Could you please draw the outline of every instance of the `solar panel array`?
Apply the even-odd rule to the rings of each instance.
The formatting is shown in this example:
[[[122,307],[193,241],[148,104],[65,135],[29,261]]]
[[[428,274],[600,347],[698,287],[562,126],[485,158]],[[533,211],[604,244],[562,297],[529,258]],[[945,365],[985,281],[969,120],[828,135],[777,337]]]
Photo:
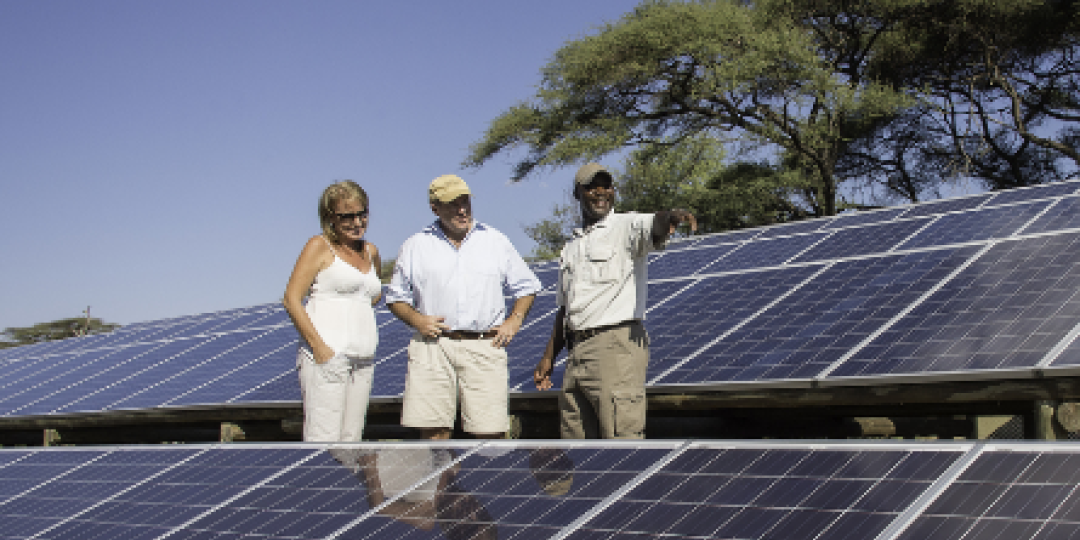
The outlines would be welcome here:
[[[652,339],[648,386],[655,390],[719,389],[730,385],[789,386],[875,384],[895,381],[1075,375],[1080,364],[1080,225],[1080,180],[1033,187],[673,241],[667,250],[650,255],[649,310],[646,323]],[[118,410],[262,403],[296,403],[301,399],[294,367],[298,336],[280,305],[270,305],[129,325],[112,333],[0,350],[0,417],[87,413]],[[532,393],[531,373],[546,344],[554,320],[557,262],[533,266],[544,286],[523,329],[509,346],[511,387],[515,393]],[[376,313],[380,333],[373,397],[393,400],[402,393],[411,330],[380,306]],[[563,355],[555,371],[555,384],[560,384]]]
[[[152,446],[0,450],[0,538],[9,539],[291,539],[638,539],[651,538],[832,539],[1073,538],[1080,530],[1080,450],[1073,445],[1038,444],[904,443],[812,443],[672,441],[546,441],[535,444],[495,442],[393,443],[324,446],[307,444]]]

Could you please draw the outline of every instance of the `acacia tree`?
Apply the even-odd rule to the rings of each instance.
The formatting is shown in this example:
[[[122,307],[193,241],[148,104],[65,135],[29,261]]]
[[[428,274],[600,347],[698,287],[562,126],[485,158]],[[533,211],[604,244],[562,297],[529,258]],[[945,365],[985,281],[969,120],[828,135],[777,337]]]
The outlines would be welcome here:
[[[68,338],[78,336],[105,333],[110,332],[120,327],[119,324],[103,322],[100,318],[76,317],[41,323],[28,327],[9,327],[0,332],[0,348],[12,347]]]
[[[614,24],[609,24],[596,34],[566,44],[543,71],[543,79],[535,100],[517,105],[494,120],[482,140],[472,146],[466,166],[478,166],[502,151],[525,148],[527,152],[515,167],[515,179],[523,179],[538,167],[557,167],[596,158],[629,147],[675,147],[691,137],[706,136],[743,143],[781,155],[790,185],[783,188],[799,195],[787,202],[804,206],[809,215],[831,215],[836,213],[841,180],[836,168],[848,145],[881,118],[889,118],[913,101],[907,93],[865,77],[865,65],[851,61],[873,44],[859,41],[845,42],[846,50],[830,55],[821,54],[818,35],[769,2],[753,5],[734,0],[721,0],[696,3],[646,2]]]

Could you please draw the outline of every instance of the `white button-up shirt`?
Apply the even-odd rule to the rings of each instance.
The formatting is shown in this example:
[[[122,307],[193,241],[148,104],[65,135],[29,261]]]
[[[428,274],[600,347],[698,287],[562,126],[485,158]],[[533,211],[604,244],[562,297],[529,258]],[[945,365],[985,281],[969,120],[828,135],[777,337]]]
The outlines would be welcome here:
[[[577,331],[610,325],[632,320],[644,320],[646,304],[648,253],[654,249],[651,236],[654,214],[618,214],[611,212],[601,220],[585,229],[575,229],[573,238],[563,247],[560,257],[560,272],[557,290],[557,305],[565,308],[568,328]]]
[[[486,331],[502,323],[507,315],[504,292],[515,298],[536,294],[542,287],[540,281],[526,264],[507,237],[495,229],[476,221],[459,247],[455,248],[436,221],[419,233],[413,235],[400,247],[385,303],[406,302],[423,315],[444,317],[451,330]]]

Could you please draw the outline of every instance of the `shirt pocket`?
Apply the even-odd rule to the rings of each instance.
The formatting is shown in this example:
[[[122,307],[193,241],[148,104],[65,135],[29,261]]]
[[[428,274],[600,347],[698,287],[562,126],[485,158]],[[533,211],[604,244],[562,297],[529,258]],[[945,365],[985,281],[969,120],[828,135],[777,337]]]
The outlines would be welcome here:
[[[587,250],[586,257],[593,283],[608,283],[616,281],[622,273],[619,263],[620,259],[615,253],[615,246],[612,242],[600,240],[600,241],[591,242]]]

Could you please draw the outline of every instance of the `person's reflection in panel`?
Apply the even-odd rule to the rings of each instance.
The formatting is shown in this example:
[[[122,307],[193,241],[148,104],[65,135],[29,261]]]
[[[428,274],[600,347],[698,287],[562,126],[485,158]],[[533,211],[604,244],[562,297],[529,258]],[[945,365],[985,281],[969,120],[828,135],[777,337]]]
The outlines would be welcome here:
[[[455,459],[450,450],[423,447],[409,448],[398,448],[370,451],[352,451],[330,450],[334,457],[350,468],[367,489],[368,504],[372,509],[400,495],[402,496],[378,511],[380,515],[384,515],[422,530],[432,530],[437,524],[448,540],[484,540],[497,538],[497,530],[490,515],[476,497],[460,488],[455,481],[461,465],[455,464],[436,476],[429,478],[413,490],[408,489],[436,471],[442,469]]]
[[[574,478],[573,474],[574,464],[572,460],[562,448],[539,448],[531,451],[529,458],[530,471],[544,492],[551,496],[556,497],[565,495],[572,487]]]

